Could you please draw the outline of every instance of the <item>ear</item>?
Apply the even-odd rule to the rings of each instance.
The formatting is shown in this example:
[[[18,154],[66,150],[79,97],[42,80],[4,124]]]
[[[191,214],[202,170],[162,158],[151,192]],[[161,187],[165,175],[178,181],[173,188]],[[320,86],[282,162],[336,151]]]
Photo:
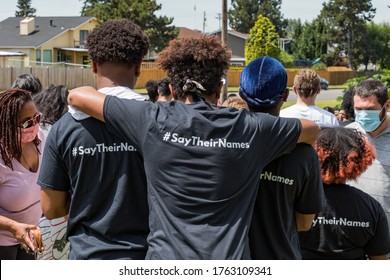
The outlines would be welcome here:
[[[294,93],[297,94],[297,90],[294,84],[292,88]]]
[[[289,94],[289,90],[287,87],[284,93],[283,92],[282,98],[283,102],[286,102],[288,98]]]
[[[93,60],[92,62],[92,72],[95,74],[97,74],[97,65]]]
[[[390,100],[387,100],[385,104],[386,111],[388,111],[390,108]]]
[[[221,94],[223,86],[224,86],[224,83],[221,81],[218,85],[216,91],[216,98],[217,100],[220,99]]]
[[[319,87],[316,94],[318,95],[318,93],[319,95],[321,91],[321,87]]]
[[[171,83],[169,83],[169,86],[168,84],[171,93],[172,95],[172,97],[174,100],[178,100],[178,96],[177,95],[174,91]]]
[[[141,68],[142,62],[138,64],[135,66],[135,76],[138,78],[140,76],[141,72]]]

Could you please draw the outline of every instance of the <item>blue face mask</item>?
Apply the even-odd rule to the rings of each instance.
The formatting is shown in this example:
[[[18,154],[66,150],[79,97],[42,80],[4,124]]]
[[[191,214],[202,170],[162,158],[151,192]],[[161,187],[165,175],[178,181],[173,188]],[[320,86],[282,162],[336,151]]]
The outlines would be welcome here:
[[[374,131],[379,127],[383,120],[381,122],[380,117],[380,113],[383,109],[384,107],[380,110],[355,110],[355,120],[366,132],[370,132]]]

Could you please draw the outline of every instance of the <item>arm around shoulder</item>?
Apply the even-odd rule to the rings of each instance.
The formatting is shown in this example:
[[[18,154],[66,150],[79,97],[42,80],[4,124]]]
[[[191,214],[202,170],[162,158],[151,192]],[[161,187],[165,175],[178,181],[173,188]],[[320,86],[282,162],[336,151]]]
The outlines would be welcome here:
[[[68,104],[93,117],[99,120],[104,121],[103,108],[106,95],[99,92],[94,88],[89,86],[82,87],[76,88],[69,91],[68,100]]]
[[[300,143],[314,144],[316,141],[320,133],[320,127],[314,122],[309,120],[303,119],[299,119],[301,123],[302,128],[301,133],[299,137],[297,142]]]

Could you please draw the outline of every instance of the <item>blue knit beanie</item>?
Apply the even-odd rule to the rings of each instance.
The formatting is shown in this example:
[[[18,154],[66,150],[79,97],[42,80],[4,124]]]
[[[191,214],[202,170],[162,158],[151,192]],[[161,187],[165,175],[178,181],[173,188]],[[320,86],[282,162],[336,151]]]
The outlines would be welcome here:
[[[241,74],[239,94],[247,103],[250,108],[257,109],[271,107],[280,101],[287,87],[287,73],[283,65],[277,60],[268,56],[264,56],[256,59],[249,63],[243,70]]]

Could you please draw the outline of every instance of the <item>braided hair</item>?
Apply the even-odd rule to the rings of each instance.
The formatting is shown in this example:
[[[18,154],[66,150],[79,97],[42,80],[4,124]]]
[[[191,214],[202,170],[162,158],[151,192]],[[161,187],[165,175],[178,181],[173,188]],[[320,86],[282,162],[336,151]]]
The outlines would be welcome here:
[[[7,166],[13,170],[12,161],[15,157],[19,161],[22,155],[21,138],[20,139],[21,129],[19,125],[19,114],[25,104],[32,102],[32,98],[30,92],[17,88],[11,88],[0,94],[0,150],[1,156],[6,166]],[[40,141],[37,136],[33,141],[36,146],[39,146]]]
[[[298,72],[294,78],[294,85],[298,94],[306,98],[312,96],[316,94],[320,86],[320,79],[318,75],[315,71],[308,69],[303,69],[299,71]]]
[[[373,162],[376,156],[374,147],[361,132],[355,129],[340,127],[327,127],[322,129],[320,135],[316,143],[315,148],[318,154],[321,170],[321,174],[323,182],[328,184],[333,183],[344,183],[348,180],[354,180],[368,168]]]

